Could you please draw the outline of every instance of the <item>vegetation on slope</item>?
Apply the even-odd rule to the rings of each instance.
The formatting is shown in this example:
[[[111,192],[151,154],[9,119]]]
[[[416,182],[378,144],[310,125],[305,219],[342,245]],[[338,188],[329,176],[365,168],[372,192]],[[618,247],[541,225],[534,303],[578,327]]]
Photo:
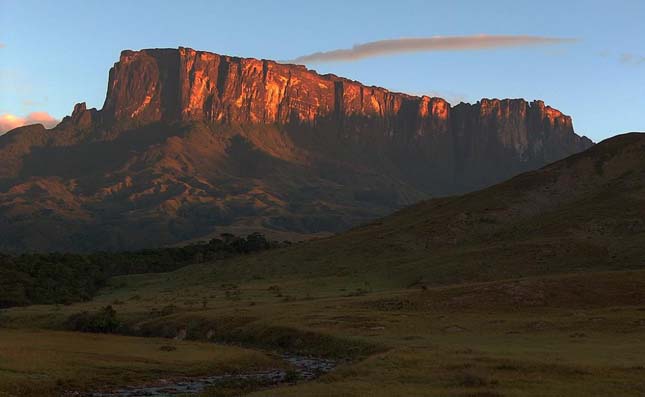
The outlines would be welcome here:
[[[88,254],[50,253],[46,254],[0,255],[0,308],[33,304],[69,303],[91,299],[98,289],[105,285],[106,280],[114,276],[132,274],[168,272],[189,264],[205,262],[240,254],[260,251],[288,244],[269,241],[260,233],[254,233],[244,237],[236,237],[230,234],[222,235],[222,239],[213,239],[206,243],[198,243],[185,246],[116,253],[103,252]]]
[[[233,264],[217,268],[217,278],[233,280],[242,277],[296,277],[302,275],[348,279],[357,284],[368,282],[374,288],[405,287],[409,285],[444,285],[465,282],[494,280],[581,271],[641,269],[645,262],[645,135],[633,133],[616,137],[601,143],[586,151],[533,172],[525,173],[493,187],[461,196],[434,199],[421,202],[387,217],[336,236],[303,243],[288,249],[240,259]],[[197,266],[190,271],[201,281],[213,272],[206,266]]]

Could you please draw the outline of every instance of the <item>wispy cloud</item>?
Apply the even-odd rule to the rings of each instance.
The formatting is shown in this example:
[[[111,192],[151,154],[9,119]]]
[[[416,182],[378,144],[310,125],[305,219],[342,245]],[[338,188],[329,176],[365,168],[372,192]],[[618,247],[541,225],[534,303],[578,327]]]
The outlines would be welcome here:
[[[22,117],[7,113],[0,115],[0,135],[15,128],[26,125],[35,124],[42,124],[47,128],[51,128],[57,125],[59,121],[46,112],[31,112],[26,117]]]
[[[623,53],[620,57],[620,62],[624,64],[634,65],[638,65],[645,64],[645,56],[635,54],[631,53]]]
[[[287,62],[303,64],[310,63],[333,62],[345,62],[386,55],[406,53],[440,51],[456,51],[490,49],[496,48],[559,44],[576,41],[576,39],[566,38],[520,35],[475,35],[473,36],[440,36],[413,38],[404,38],[383,40],[355,45],[351,48],[319,52],[301,56]]]

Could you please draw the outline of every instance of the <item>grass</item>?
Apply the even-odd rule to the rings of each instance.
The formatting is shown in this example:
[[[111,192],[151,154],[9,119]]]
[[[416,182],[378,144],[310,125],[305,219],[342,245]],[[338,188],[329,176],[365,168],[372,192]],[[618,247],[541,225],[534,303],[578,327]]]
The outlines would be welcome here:
[[[533,343],[544,342],[552,349],[558,349],[559,353],[547,356],[539,349],[532,357],[524,346],[526,340],[519,343],[511,341],[510,346],[499,340],[489,342],[484,336],[449,341],[417,341],[413,346],[396,348],[386,353],[372,357],[354,366],[339,369],[333,373],[315,382],[275,390],[257,392],[251,396],[360,396],[364,395],[387,396],[407,395],[412,396],[604,396],[612,395],[631,396],[641,396],[645,387],[642,369],[621,368],[586,360],[582,363],[578,360],[566,341],[531,340]]]
[[[65,392],[99,388],[108,388],[112,385],[125,385],[158,380],[162,378],[256,370],[279,366],[279,362],[260,352],[235,347],[195,342],[182,342],[164,339],[91,334],[38,330],[20,330],[0,329],[0,396],[52,396],[61,395]]]
[[[241,295],[232,300],[226,293],[231,284],[205,279],[190,286],[184,270],[171,274],[121,278],[93,302],[58,307],[36,306],[5,311],[1,320],[6,327],[60,326],[68,315],[84,310],[93,310],[116,300],[118,315],[142,334],[172,337],[184,327],[190,339],[225,341],[254,347],[336,357],[342,364],[334,371],[313,382],[283,386],[255,392],[254,396],[362,396],[421,395],[436,396],[604,396],[609,395],[640,396],[645,390],[645,271],[582,273],[451,286],[422,288],[416,284],[404,289],[375,289],[340,278],[300,279],[251,279],[237,283]],[[143,348],[151,342],[152,365],[141,368],[141,376],[159,371],[172,373],[177,363],[158,361],[179,352],[162,352],[156,348],[169,343],[168,339],[127,338]],[[90,360],[100,367],[116,365],[103,378],[114,384],[129,384],[133,379],[124,379],[118,357],[109,355],[105,362]],[[235,395],[241,390],[252,391],[253,387],[236,389],[210,390],[208,395]],[[96,384],[96,378],[79,380],[71,369],[66,379],[77,384]],[[122,337],[83,335],[84,339],[104,338],[106,349]],[[175,305],[171,313],[155,311],[168,305]],[[226,356],[217,354],[212,357],[224,365]],[[367,292],[360,294],[350,292],[363,287]],[[18,337],[25,331],[7,331]],[[201,298],[208,298],[207,308],[203,307]],[[101,351],[98,347],[88,346],[89,351]],[[277,295],[275,285],[279,285],[282,297]],[[198,344],[217,350],[220,346]],[[61,339],[60,346],[65,347],[69,341]],[[295,299],[285,299],[284,294],[291,294]]]

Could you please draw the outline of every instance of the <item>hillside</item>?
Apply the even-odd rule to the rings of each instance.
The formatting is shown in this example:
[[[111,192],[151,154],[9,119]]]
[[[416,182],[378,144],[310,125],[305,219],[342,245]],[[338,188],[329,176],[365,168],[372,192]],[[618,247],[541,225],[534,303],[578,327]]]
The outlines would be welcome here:
[[[82,251],[139,249],[207,238],[227,231],[244,235],[258,230],[273,238],[300,239],[342,231],[429,197],[457,194],[482,188],[590,147],[592,142],[575,134],[571,118],[539,101],[484,99],[474,104],[451,105],[442,99],[399,94],[332,75],[320,75],[301,66],[247,58],[237,58],[183,48],[124,51],[110,72],[105,103],[101,110],[87,109],[83,102],[53,130],[37,125],[16,128],[0,138],[0,251]]]
[[[372,287],[397,287],[451,284],[470,281],[496,280],[582,271],[641,269],[645,266],[645,183],[645,133],[631,133],[610,138],[581,153],[483,190],[460,196],[427,200],[402,210],[390,216],[340,235],[303,243],[289,249],[276,251],[232,263],[230,267],[218,268],[217,278],[269,277],[301,275],[350,279],[357,283],[369,282]],[[196,278],[205,276],[197,267],[186,270],[187,281],[191,279],[190,272],[197,272]]]

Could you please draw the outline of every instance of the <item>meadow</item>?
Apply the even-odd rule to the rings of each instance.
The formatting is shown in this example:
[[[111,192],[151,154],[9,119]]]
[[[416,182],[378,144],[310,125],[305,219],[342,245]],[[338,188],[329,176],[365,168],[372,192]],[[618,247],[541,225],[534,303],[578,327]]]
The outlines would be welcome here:
[[[108,385],[138,384],[158,374],[171,376],[242,370],[279,365],[273,353],[286,352],[335,358],[340,366],[314,381],[285,384],[250,394],[258,396],[393,396],[519,396],[606,395],[639,396],[645,392],[645,271],[630,271],[574,274],[433,287],[373,288],[346,278],[303,279],[299,277],[253,278],[237,284],[203,276],[212,265],[201,264],[164,274],[118,277],[94,301],[64,306],[34,306],[4,310],[1,320],[4,327],[0,389],[8,396],[30,394],[15,394],[16,385],[46,385],[54,390],[91,390]],[[68,316],[82,311],[95,312],[109,303],[131,332],[148,338],[44,331],[22,331],[15,328],[64,329]],[[178,343],[180,349],[169,353],[158,350],[160,345]],[[171,339],[183,331],[192,342],[177,342]],[[41,361],[39,351],[48,352]]]

